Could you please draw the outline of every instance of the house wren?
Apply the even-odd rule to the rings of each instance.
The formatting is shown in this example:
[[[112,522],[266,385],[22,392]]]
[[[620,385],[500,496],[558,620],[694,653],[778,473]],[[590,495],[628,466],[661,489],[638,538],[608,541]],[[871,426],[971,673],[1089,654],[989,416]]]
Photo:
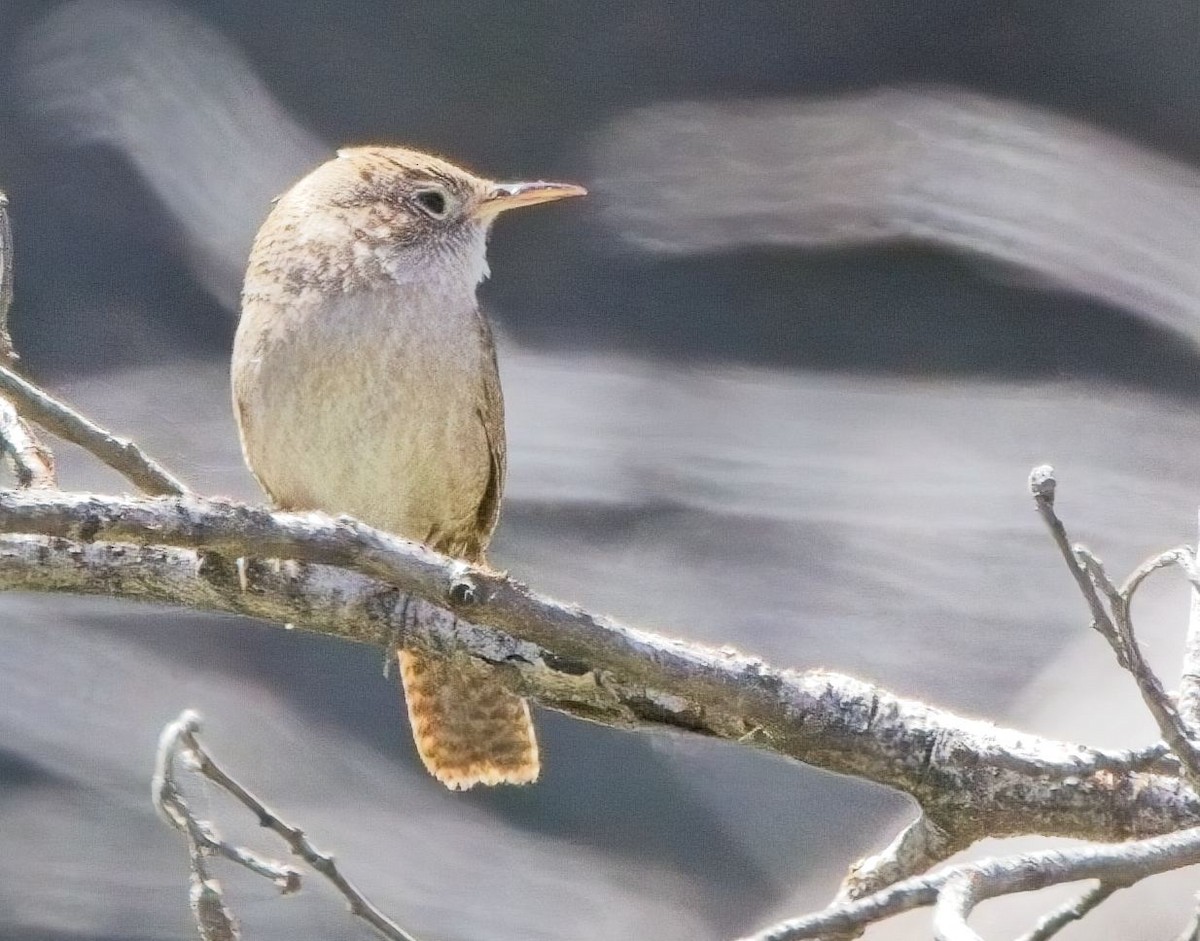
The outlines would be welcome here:
[[[585,194],[583,187],[553,183],[491,183],[436,157],[397,147],[348,148],[298,182],[278,200],[256,237],[248,265],[232,362],[233,398],[247,465],[276,504],[282,508],[344,514],[476,564],[485,564],[485,552],[498,520],[506,469],[503,405],[491,329],[476,300],[476,286],[489,274],[484,249],[491,224],[502,210]],[[484,666],[467,657],[404,649],[399,652],[401,678],[418,752],[429,772],[453,790],[486,784],[533,782],[540,771],[537,746],[527,704],[498,683]]]

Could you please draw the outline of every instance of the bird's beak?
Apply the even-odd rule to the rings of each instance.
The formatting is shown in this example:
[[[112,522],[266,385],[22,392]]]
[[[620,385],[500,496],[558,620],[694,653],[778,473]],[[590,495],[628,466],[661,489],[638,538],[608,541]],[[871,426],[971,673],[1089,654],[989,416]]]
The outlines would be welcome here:
[[[488,218],[510,209],[567,198],[587,195],[587,190],[583,187],[572,184],[539,181],[535,182],[507,183],[493,184],[490,191],[480,202],[476,211],[478,215]]]

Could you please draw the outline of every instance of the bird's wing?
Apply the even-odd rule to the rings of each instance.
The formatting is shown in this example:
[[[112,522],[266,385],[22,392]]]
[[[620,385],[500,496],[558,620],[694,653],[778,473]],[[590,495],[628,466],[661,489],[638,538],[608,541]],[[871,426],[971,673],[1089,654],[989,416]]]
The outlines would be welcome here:
[[[488,482],[481,500],[476,518],[481,541],[480,555],[490,539],[499,519],[507,465],[503,396],[498,371],[495,346],[490,325],[483,311],[477,311],[477,318],[487,352],[487,359],[482,369],[481,393],[478,414],[483,426],[490,454],[490,470]]]

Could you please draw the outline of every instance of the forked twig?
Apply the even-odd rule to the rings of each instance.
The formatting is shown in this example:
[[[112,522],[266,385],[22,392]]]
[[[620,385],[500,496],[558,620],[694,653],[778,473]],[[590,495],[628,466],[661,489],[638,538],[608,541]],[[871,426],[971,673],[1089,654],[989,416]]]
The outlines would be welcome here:
[[[4,192],[0,190],[0,363],[12,364],[17,358],[13,346],[8,326],[8,318],[13,298],[13,246],[11,228],[7,211],[8,200]]]
[[[183,483],[147,455],[131,440],[116,437],[16,373],[10,368],[17,358],[8,328],[8,318],[13,296],[13,245],[7,210],[7,197],[0,191],[0,388],[20,416],[39,425],[46,430],[83,448],[128,479],[144,492],[153,496],[186,494],[190,491]],[[4,452],[14,464],[22,486],[54,486],[53,464],[49,451],[39,444],[20,417],[0,415],[0,434],[4,439]]]
[[[133,441],[115,436],[9,369],[0,365],[0,390],[10,398],[20,414],[57,436],[78,445],[124,476],[144,492],[153,496],[186,494],[190,491],[184,484],[154,460],[150,458]]]
[[[1134,678],[1145,703],[1166,742],[1181,762],[1184,774],[1193,787],[1200,790],[1200,748],[1174,702],[1146,660],[1134,633],[1130,609],[1132,594],[1150,573],[1168,565],[1181,563],[1179,553],[1187,553],[1187,571],[1191,566],[1189,549],[1176,549],[1158,556],[1138,568],[1127,582],[1124,590],[1116,588],[1097,557],[1081,546],[1073,546],[1054,508],[1056,482],[1052,467],[1043,466],[1033,469],[1030,478],[1030,487],[1037,508],[1069,568],[1091,612],[1093,625],[1110,644],[1120,665]],[[1099,592],[1103,592],[1109,603],[1107,610]]]
[[[12,467],[20,488],[53,489],[58,488],[53,455],[38,439],[10,402],[0,396],[0,448]]]
[[[1113,894],[1125,886],[1115,883],[1101,881],[1097,885],[1042,917],[1031,931],[1020,937],[1017,941],[1047,941],[1059,932],[1073,923],[1081,920]]]
[[[154,803],[166,820],[186,834],[190,846],[198,846],[201,856],[219,854],[259,875],[272,879],[285,895],[300,889],[301,874],[292,867],[266,860],[249,850],[231,845],[220,839],[209,824],[194,818],[175,781],[174,768],[176,760],[183,759],[189,769],[204,776],[231,795],[257,818],[260,825],[280,836],[293,852],[324,877],[346,898],[351,912],[365,921],[388,941],[417,941],[412,936],[385,915],[342,875],[333,857],[317,849],[302,830],[285,822],[245,787],[216,764],[196,738],[200,725],[199,715],[189,709],[165,727],[160,739],[152,788]],[[198,874],[193,864],[193,884]]]

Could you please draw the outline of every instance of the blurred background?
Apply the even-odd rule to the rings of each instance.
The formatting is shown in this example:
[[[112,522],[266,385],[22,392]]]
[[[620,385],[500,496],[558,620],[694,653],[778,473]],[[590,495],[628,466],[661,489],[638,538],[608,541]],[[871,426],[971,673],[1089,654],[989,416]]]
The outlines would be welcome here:
[[[510,434],[510,484],[493,560],[540,589],[663,632],[758,653],[783,666],[834,668],[965,713],[1113,748],[1153,739],[1128,681],[1109,660],[1025,495],[1029,468],[1048,461],[1060,470],[1060,511],[1118,575],[1150,553],[1195,536],[1200,415],[1200,8],[1187,0],[1016,2],[821,0],[685,6],[656,0],[575,3],[257,0],[6,0],[0,7],[0,187],[8,192],[17,250],[13,332],[26,372],[115,430],[133,436],[203,493],[259,499],[240,458],[228,404],[227,367],[244,256],[273,196],[344,143],[397,142],[440,152],[489,176],[578,180],[593,197],[501,221],[482,297],[498,328]],[[186,706],[201,710],[216,757],[340,860],[349,876],[417,936],[447,939],[721,939],[825,903],[852,859],[882,847],[913,810],[895,794],[743,750],[677,736],[619,733],[540,712],[546,771],[535,789],[448,794],[419,769],[395,689],[377,652],[224,618],[41,595],[0,601],[0,939],[191,939],[184,846],[150,811],[148,783],[158,729]],[[370,936],[318,882],[290,900],[238,871],[219,871],[248,939]],[[1076,937],[1168,937],[1186,918],[1194,888],[1184,873],[1123,893]],[[1186,593],[1166,575],[1139,602],[1139,626],[1170,683],[1186,617]],[[1017,932],[1054,900],[1041,894],[983,911],[984,928]],[[121,491],[123,483],[62,445],[63,486]],[[198,787],[198,805],[236,835],[238,810]],[[928,937],[923,914],[872,936]]]

